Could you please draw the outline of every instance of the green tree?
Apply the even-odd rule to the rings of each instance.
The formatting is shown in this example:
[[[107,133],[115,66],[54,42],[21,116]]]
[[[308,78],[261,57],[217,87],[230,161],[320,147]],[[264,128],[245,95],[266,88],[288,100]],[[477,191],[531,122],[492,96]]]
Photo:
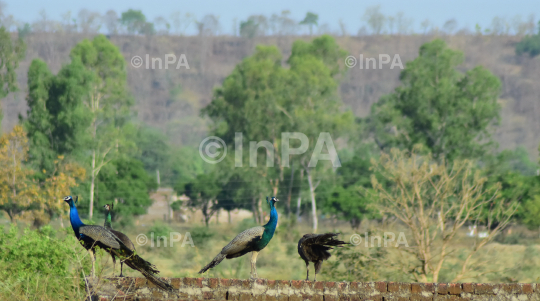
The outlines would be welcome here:
[[[95,180],[103,166],[112,160],[120,147],[128,143],[125,139],[125,132],[128,128],[129,111],[132,101],[127,89],[127,77],[125,61],[119,49],[103,35],[98,35],[92,41],[85,39],[75,46],[71,51],[70,56],[72,60],[80,61],[93,76],[93,80],[90,84],[90,88],[87,95],[84,99],[84,105],[91,120],[88,130],[90,138],[89,147],[91,155],[90,162],[90,190],[89,219],[93,216]]]
[[[25,43],[20,39],[16,42],[12,41],[10,32],[2,25],[0,28],[0,46],[0,99],[5,98],[10,93],[18,90],[16,71],[20,61],[24,58],[26,47]],[[3,115],[0,107],[0,120],[1,122]]]
[[[154,178],[150,177],[146,172],[141,161],[127,156],[120,156],[112,160],[109,165],[104,166],[96,181],[96,204],[100,207],[113,201],[118,204],[115,207],[115,218],[122,217],[145,214],[147,209],[152,203],[152,201],[149,196],[149,192],[158,188]]]
[[[456,69],[463,61],[463,54],[448,48],[444,41],[437,39],[421,46],[418,58],[407,63],[400,76],[402,85],[396,88],[394,92],[381,98],[373,107],[368,123],[375,140],[381,149],[387,149],[394,146],[409,149],[418,143],[424,144],[436,159],[479,158],[494,146],[488,127],[499,120],[500,107],[497,101],[500,90],[500,80],[488,70],[480,66],[474,68],[463,74]]]
[[[146,21],[146,16],[141,12],[143,11],[130,9],[127,11],[122,13],[120,20],[121,24],[126,27],[127,32],[130,34],[152,34],[155,32],[154,25]]]
[[[318,15],[311,12],[307,12],[305,18],[298,24],[303,25],[307,25],[309,29],[309,33],[311,37],[313,30],[313,26],[318,26],[318,20],[319,16]]]
[[[535,35],[525,36],[520,42],[516,44],[516,46],[515,50],[517,55],[522,55],[526,53],[527,53],[531,56],[529,57],[534,57],[540,54],[540,21],[538,22],[539,26],[539,32]]]

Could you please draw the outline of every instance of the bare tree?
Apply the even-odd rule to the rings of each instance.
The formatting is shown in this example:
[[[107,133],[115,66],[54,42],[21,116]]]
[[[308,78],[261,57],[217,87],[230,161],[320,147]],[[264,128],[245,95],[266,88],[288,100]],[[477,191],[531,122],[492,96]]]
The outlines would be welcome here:
[[[98,33],[100,29],[102,24],[102,20],[101,15],[97,12],[93,12],[87,9],[81,9],[78,14],[78,21],[79,27],[81,32],[87,34],[93,34]]]
[[[379,161],[372,160],[374,173],[379,173],[389,183],[394,183],[387,188],[372,175],[372,181],[378,206],[381,212],[393,216],[405,224],[411,232],[415,245],[410,248],[400,248],[400,250],[411,253],[417,259],[417,265],[410,269],[418,282],[438,282],[443,265],[452,253],[452,247],[455,243],[458,231],[468,222],[477,224],[483,222],[489,232],[487,237],[476,240],[472,248],[461,262],[461,267],[452,282],[467,278],[470,271],[475,269],[471,262],[472,257],[506,227],[517,208],[517,201],[507,202],[500,199],[499,189],[500,185],[486,187],[486,178],[481,176],[479,171],[474,171],[472,161],[456,161],[452,164],[433,162],[431,155],[418,155],[414,149],[412,153],[393,149],[390,154],[382,154]]]
[[[289,10],[283,10],[280,15],[273,14],[270,19],[270,29],[274,35],[295,35],[298,29],[298,24],[295,20],[290,17],[291,13]]]
[[[108,10],[104,16],[103,21],[108,33],[111,35],[115,35],[119,33],[120,26],[119,17],[117,13],[113,10]]]
[[[182,15],[179,11],[175,11],[177,12],[174,12],[170,15],[171,25],[174,31],[174,33],[181,35],[185,35],[187,28],[192,25],[191,24],[195,23],[195,19],[193,15],[189,13],[186,13]]]
[[[159,16],[155,18],[153,23],[155,27],[156,33],[162,35],[168,35],[170,31],[171,26],[169,22],[163,17],[161,16]]]
[[[412,32],[412,27],[413,21],[411,18],[407,18],[403,12],[398,12],[395,17],[397,30],[398,34],[403,35],[408,34]]]
[[[386,21],[386,17],[381,13],[380,9],[380,5],[375,5],[377,6],[372,6],[367,8],[365,12],[363,17],[363,21],[367,22],[367,23],[371,29],[372,33],[376,35],[382,34],[385,26]]]
[[[219,34],[220,30],[220,28],[219,17],[216,16],[212,14],[206,14],[200,21],[196,22],[199,36],[214,36]]]
[[[446,21],[443,26],[443,30],[446,34],[451,35],[454,33],[457,27],[457,21],[453,18]]]

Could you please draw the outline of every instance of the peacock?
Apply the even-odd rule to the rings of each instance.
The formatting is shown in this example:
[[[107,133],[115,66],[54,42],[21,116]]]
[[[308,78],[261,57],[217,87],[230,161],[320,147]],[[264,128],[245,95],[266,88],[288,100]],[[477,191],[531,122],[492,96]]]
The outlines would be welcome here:
[[[107,204],[103,206],[106,210],[106,216],[104,226],[106,228],[111,232],[118,237],[127,248],[133,252],[135,252],[136,251],[134,245],[131,241],[128,236],[121,232],[112,229],[111,222],[111,212],[113,208],[113,204]],[[121,267],[121,271],[119,277],[124,277],[123,274],[123,261],[120,261]],[[111,256],[113,260],[114,266],[116,262],[115,257],[112,253]]]
[[[313,262],[315,266],[315,276],[314,281],[316,281],[316,276],[321,270],[323,260],[327,260],[331,255],[328,251],[334,248],[331,247],[341,247],[348,243],[335,239],[340,233],[327,233],[325,234],[306,234],[298,241],[298,252],[301,258],[306,262],[307,274],[306,280],[309,280],[309,262]]]
[[[68,203],[70,207],[70,222],[76,237],[85,249],[89,251],[92,262],[92,267],[91,276],[95,278],[95,248],[99,247],[113,256],[117,257],[127,265],[132,268],[142,273],[148,280],[164,290],[173,290],[172,286],[157,277],[156,274],[159,273],[155,266],[140,257],[126,246],[118,237],[109,230],[104,227],[96,225],[85,225],[80,218],[76,207],[77,197],[74,201],[71,196],[67,196],[63,200]]]
[[[217,265],[226,258],[229,259],[239,257],[251,252],[252,252],[251,265],[251,272],[250,279],[258,278],[256,268],[256,261],[258,253],[265,248],[274,235],[278,220],[278,215],[274,204],[279,200],[273,197],[269,200],[267,196],[266,200],[270,207],[270,218],[267,224],[245,230],[239,234],[227,245],[220,252],[212,261],[199,271],[199,273],[203,273]]]

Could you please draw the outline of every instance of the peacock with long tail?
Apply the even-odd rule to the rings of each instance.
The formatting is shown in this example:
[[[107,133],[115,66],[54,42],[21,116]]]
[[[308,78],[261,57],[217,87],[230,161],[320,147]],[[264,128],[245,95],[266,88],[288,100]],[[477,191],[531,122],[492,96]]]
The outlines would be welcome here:
[[[239,234],[228,244],[220,252],[212,261],[199,271],[199,273],[204,273],[209,269],[213,268],[226,258],[229,259],[239,257],[251,252],[252,252],[251,263],[251,272],[250,279],[258,278],[256,267],[256,260],[259,252],[267,246],[274,234],[278,220],[278,215],[274,204],[279,200],[273,197],[269,200],[267,196],[266,200],[270,207],[270,218],[267,224],[245,230]]]
[[[309,262],[313,262],[315,267],[315,274],[314,281],[316,281],[316,275],[320,272],[323,261],[331,257],[329,250],[334,249],[331,247],[340,247],[350,243],[348,243],[335,239],[340,233],[326,233],[324,234],[306,234],[298,241],[298,252],[301,258],[305,261],[307,270],[306,280],[309,280]]]
[[[111,232],[118,237],[127,248],[133,252],[136,252],[135,247],[134,245],[127,235],[119,231],[112,229],[111,211],[112,211],[114,205],[112,204],[105,204],[104,207],[106,211],[106,216],[104,224],[104,227],[108,229]],[[124,277],[123,274],[123,262],[122,260],[120,261],[121,267],[121,271],[119,277]],[[111,256],[113,260],[113,261],[114,266],[116,262],[115,258],[116,258],[112,253]]]
[[[67,196],[63,200],[68,203],[70,207],[70,222],[76,237],[85,249],[89,251],[92,262],[92,267],[91,276],[95,278],[95,248],[98,247],[104,250],[113,256],[117,257],[131,268],[140,272],[151,282],[157,286],[165,290],[173,290],[172,286],[160,279],[155,275],[159,273],[155,266],[141,258],[134,252],[129,249],[118,237],[105,227],[94,225],[85,225],[80,218],[76,206],[76,201],[71,196]]]

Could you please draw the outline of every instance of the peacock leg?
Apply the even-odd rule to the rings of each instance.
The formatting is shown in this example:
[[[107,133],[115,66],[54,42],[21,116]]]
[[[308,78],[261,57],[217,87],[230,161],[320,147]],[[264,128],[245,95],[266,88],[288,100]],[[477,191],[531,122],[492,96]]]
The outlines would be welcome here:
[[[318,273],[319,273],[321,269],[322,265],[322,261],[316,261],[315,264],[315,276],[314,281],[316,281],[317,272]]]
[[[123,274],[123,261],[121,261],[121,272],[119,277],[124,277]]]
[[[309,263],[310,262],[306,261],[306,266],[307,272],[306,281],[309,281]]]
[[[251,263],[251,276],[250,278],[254,279],[258,278],[257,272],[256,269],[256,262],[257,256],[259,252],[258,251],[254,251],[252,252]]]

